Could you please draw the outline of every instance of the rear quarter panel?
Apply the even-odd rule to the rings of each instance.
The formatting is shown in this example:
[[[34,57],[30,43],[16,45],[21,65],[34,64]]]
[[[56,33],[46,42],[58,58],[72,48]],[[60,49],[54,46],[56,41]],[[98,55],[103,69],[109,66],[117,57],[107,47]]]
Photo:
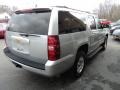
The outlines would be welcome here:
[[[80,46],[81,47],[83,45],[88,44],[88,47],[90,43],[89,40],[89,35],[88,37],[89,32],[87,31],[82,31],[80,32],[72,33],[73,47],[73,49],[74,47],[73,52],[76,57],[77,52]]]

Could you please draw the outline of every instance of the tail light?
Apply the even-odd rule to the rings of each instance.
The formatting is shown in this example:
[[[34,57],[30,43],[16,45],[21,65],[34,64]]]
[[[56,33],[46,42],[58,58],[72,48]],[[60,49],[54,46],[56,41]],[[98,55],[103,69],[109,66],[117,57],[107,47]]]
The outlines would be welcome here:
[[[52,36],[48,36],[48,60],[54,61],[60,58],[60,48],[59,37],[56,35],[50,35]]]

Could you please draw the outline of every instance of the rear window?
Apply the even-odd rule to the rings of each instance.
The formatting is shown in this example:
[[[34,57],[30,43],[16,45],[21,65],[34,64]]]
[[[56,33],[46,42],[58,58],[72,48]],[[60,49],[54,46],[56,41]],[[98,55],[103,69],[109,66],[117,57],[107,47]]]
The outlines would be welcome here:
[[[48,30],[50,18],[51,13],[50,11],[48,12],[43,12],[37,13],[39,12],[35,13],[36,12],[32,13],[28,13],[14,14],[9,22],[9,25],[8,30],[10,31],[24,33],[31,34],[35,34],[46,35],[48,34]]]

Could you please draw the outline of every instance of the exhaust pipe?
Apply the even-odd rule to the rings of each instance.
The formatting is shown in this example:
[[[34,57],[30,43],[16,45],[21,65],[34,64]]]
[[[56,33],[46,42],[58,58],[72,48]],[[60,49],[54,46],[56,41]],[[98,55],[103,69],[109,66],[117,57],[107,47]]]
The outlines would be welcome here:
[[[22,66],[14,62],[11,62],[18,68],[22,68]]]

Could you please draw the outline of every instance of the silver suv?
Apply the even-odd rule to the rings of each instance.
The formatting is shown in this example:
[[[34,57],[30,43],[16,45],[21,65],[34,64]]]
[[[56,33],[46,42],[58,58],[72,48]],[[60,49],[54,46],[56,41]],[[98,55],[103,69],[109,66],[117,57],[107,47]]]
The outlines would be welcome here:
[[[97,17],[96,16],[86,12],[72,9],[65,7],[52,7],[50,8],[38,8],[22,10],[19,10],[14,13],[9,23],[6,33],[6,48],[4,49],[4,53],[9,57],[11,62],[17,67],[23,68],[27,70],[47,76],[54,76],[62,73],[71,68],[72,68],[73,72],[76,76],[80,76],[84,70],[86,59],[94,55],[97,51],[101,49],[105,49],[107,44],[107,39],[108,35],[107,33],[103,33],[101,27],[97,21],[98,21]]]

